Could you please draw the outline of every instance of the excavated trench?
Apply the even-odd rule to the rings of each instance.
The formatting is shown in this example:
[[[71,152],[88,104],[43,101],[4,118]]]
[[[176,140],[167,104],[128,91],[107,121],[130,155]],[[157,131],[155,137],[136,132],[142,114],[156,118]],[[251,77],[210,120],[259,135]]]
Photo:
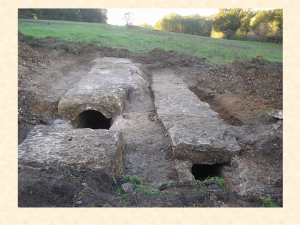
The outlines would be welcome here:
[[[60,117],[51,124],[38,125],[33,120],[34,128],[22,145],[19,145],[19,165],[28,165],[33,162],[40,167],[58,166],[66,164],[74,168],[106,171],[110,171],[116,174],[123,174],[138,175],[154,187],[165,181],[183,181],[187,178],[186,174],[190,174],[193,179],[202,180],[217,176],[234,181],[231,187],[241,194],[260,194],[276,185],[280,185],[280,164],[274,160],[273,154],[277,153],[277,146],[271,142],[267,146],[265,139],[269,138],[273,131],[278,133],[280,124],[271,124],[262,128],[256,132],[242,134],[238,144],[242,147],[241,152],[236,158],[213,151],[209,154],[209,160],[203,155],[196,156],[197,151],[206,152],[203,148],[192,148],[201,142],[202,137],[205,142],[210,133],[205,130],[199,135],[176,142],[176,138],[186,134],[190,131],[197,133],[199,127],[208,127],[209,116],[202,123],[196,124],[192,119],[204,116],[201,109],[189,114],[187,106],[195,104],[183,94],[175,97],[182,101],[183,105],[176,105],[170,101],[175,94],[180,91],[179,82],[173,76],[160,91],[173,89],[170,84],[175,80],[174,93],[168,93],[161,98],[154,93],[152,78],[156,69],[151,68],[151,77],[150,72],[144,76],[139,71],[140,67],[130,65],[130,70],[119,69],[124,64],[130,64],[127,58],[115,59],[118,61],[114,67],[114,76],[107,74],[110,69],[107,64],[97,65],[98,61],[90,62],[91,56],[84,64],[84,71],[70,68],[63,76],[53,76],[53,81],[48,79],[53,89],[45,96],[55,100],[53,107],[46,112],[47,106],[52,102],[46,101],[46,107],[40,107],[39,113],[49,113],[53,118],[57,118],[57,103],[64,95],[69,90],[82,79],[84,73],[88,73],[91,67],[100,72],[90,79],[83,79],[86,89],[73,88],[74,94],[87,93],[87,101],[82,99],[75,104],[82,105],[78,110],[74,110],[73,105],[68,105],[65,111],[61,111]],[[227,100],[228,94],[221,94],[201,88],[206,86],[197,85],[185,88],[193,92],[201,102],[209,104],[210,108],[218,114],[227,124],[235,126],[232,133],[229,129],[223,136],[223,140],[229,140],[240,127],[247,124],[244,119],[233,114],[226,105],[218,105],[220,98]],[[219,147],[217,151],[223,148],[222,142],[207,140]],[[71,95],[66,95],[66,103],[75,98]],[[153,101],[164,99],[163,105],[159,105]],[[172,120],[178,122],[187,121],[181,125],[172,124]],[[171,109],[164,114],[163,107]],[[180,169],[185,171],[180,178]],[[51,186],[48,179],[44,184]],[[213,131],[218,132],[219,128],[214,127]],[[270,163],[266,165],[265,159],[269,159]],[[31,186],[39,188],[40,183]],[[29,94],[18,92],[21,96]],[[176,108],[182,110],[176,114]],[[187,73],[193,71],[188,68]],[[278,171],[274,169],[278,164]],[[147,85],[143,80],[149,81]],[[180,162],[176,165],[178,157]],[[89,88],[95,85],[95,89]],[[174,118],[168,119],[174,114]],[[29,182],[26,177],[25,183]],[[278,156],[279,160],[283,157]],[[41,182],[40,178],[36,181]],[[36,76],[40,78],[45,76]]]
[[[208,103],[212,109],[213,110],[218,113],[219,117],[224,120],[227,124],[235,126],[242,126],[243,124],[243,122],[238,118],[230,113],[227,109],[223,107],[216,101],[214,93],[207,93],[202,90],[199,89],[195,86],[190,86],[189,88],[199,99],[201,101]]]
[[[72,149],[75,141],[78,141],[79,152],[92,150],[93,154],[97,154],[98,148],[107,145],[116,147],[110,150],[103,148],[101,155],[91,168],[103,168],[118,173],[130,174],[145,177],[154,187],[158,187],[163,181],[170,180],[186,181],[187,177],[178,175],[182,173],[187,174],[190,180],[204,180],[210,177],[222,177],[222,171],[224,163],[229,163],[232,155],[236,154],[240,149],[235,139],[227,132],[228,127],[219,120],[216,112],[212,111],[206,102],[210,102],[214,99],[203,98],[203,93],[197,91],[199,100],[191,93],[194,89],[186,86],[184,82],[175,76],[172,71],[165,70],[152,72],[151,88],[143,71],[129,60],[104,58],[94,60],[94,69],[80,81],[61,99],[58,109],[58,114],[63,118],[72,121],[73,128],[61,130],[59,135],[53,134],[53,138],[59,138],[58,143],[65,143],[61,148],[70,153],[65,158],[61,158],[59,151],[55,159],[50,155],[46,159],[53,163],[63,160],[68,163],[74,152],[65,149]],[[34,131],[40,136],[56,131],[42,127]],[[90,128],[84,137],[74,134],[74,128],[81,130],[85,128]],[[27,141],[24,145],[24,153],[31,146]],[[115,161],[112,166],[108,163],[98,167],[97,165],[109,161]],[[61,139],[63,134],[71,133],[65,140]],[[26,162],[33,159],[23,156],[22,161]],[[186,159],[189,166],[179,167],[185,164]],[[106,137],[110,137],[110,142],[106,142]],[[41,148],[45,142],[40,141]],[[31,147],[38,150],[39,146]],[[100,130],[98,134],[93,130]],[[156,112],[154,118],[152,112]],[[105,134],[102,130],[108,130]],[[89,138],[93,135],[93,140]]]

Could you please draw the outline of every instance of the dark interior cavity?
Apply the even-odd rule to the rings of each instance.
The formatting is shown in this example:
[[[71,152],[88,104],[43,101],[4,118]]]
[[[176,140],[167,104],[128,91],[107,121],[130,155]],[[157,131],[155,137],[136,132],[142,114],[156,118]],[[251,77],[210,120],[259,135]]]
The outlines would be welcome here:
[[[211,165],[201,164],[194,164],[192,167],[192,173],[194,176],[196,180],[204,180],[210,177],[221,177],[222,169],[222,164],[215,164]]]
[[[78,115],[74,122],[74,127],[77,128],[82,128],[101,129],[109,129],[111,126],[111,118],[107,119],[103,114],[97,111],[93,110],[88,110],[83,112]]]

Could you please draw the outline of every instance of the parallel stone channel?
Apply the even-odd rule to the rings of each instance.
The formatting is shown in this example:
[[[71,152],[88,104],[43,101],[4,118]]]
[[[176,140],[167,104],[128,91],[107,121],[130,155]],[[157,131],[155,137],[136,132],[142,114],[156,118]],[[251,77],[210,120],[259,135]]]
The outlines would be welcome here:
[[[226,125],[210,107],[209,104],[200,101],[189,89],[182,79],[176,76],[172,70],[163,69],[152,72],[152,77],[153,81],[152,88],[155,100],[155,105],[159,119],[161,119],[168,132],[169,137],[172,147],[174,158],[181,160],[187,160],[194,164],[207,164],[226,163],[230,162],[231,157],[237,153],[240,149],[235,137],[234,133],[231,129],[231,126]]]

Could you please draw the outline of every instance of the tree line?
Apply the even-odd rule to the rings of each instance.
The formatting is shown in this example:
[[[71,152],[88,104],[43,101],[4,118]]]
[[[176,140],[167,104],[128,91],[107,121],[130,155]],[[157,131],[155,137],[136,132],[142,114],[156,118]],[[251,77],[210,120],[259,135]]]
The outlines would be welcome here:
[[[244,9],[240,8],[228,9],[225,8],[220,10],[218,14],[208,17],[204,17],[197,14],[186,16],[181,16],[175,13],[168,14],[159,20],[152,26],[146,23],[138,25],[142,27],[179,33],[203,36],[219,38],[223,38],[237,40],[260,41],[264,42],[279,43],[283,43],[283,10],[281,9],[254,11],[251,9]],[[107,9],[18,9],[18,15],[20,19],[58,20],[84,22],[103,23],[107,23]],[[124,17],[131,19],[132,15],[128,15]]]
[[[267,10],[263,10],[254,12],[250,9],[245,9],[238,8],[236,9],[221,9],[214,19],[212,25],[212,36],[220,34],[225,38],[232,39],[267,42],[276,43],[283,43],[283,9]]]
[[[18,9],[18,18],[21,19],[31,19],[50,20],[54,20],[73,21],[82,22],[103,23],[107,23],[107,9]]]
[[[157,21],[154,25],[153,29],[167,31],[179,33],[196,35],[205,36],[210,36],[211,32],[212,22],[211,17],[202,17],[198,14],[186,16],[181,16],[175,13],[172,13],[168,15]]]
[[[283,9],[253,11],[250,9],[234,8],[236,9],[220,9],[219,13],[215,15],[207,17],[203,17],[197,14],[188,16],[181,16],[175,13],[168,14],[156,22],[153,27],[147,24],[142,24],[138,26],[148,28],[186,34],[196,35],[239,40],[258,41],[276,43],[283,43]]]

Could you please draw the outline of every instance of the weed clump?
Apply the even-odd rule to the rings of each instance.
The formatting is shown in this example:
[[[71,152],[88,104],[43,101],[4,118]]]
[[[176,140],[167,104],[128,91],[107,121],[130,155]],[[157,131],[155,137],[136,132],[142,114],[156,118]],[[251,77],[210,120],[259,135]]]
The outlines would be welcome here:
[[[222,178],[215,176],[217,177],[209,177],[204,180],[197,180],[191,183],[192,186],[196,185],[198,183],[201,185],[208,183],[212,181],[216,181],[218,184],[220,188],[224,189],[224,180]]]
[[[34,47],[38,46],[39,42],[38,41],[39,39],[33,36],[29,35],[30,36],[25,36],[25,42],[29,45],[33,47]]]
[[[279,207],[276,203],[272,202],[271,198],[266,197],[262,197],[262,195],[260,198],[264,204],[265,207]]]
[[[127,180],[131,182],[134,186],[134,190],[135,192],[138,191],[146,192],[148,196],[149,195],[157,195],[159,194],[157,190],[149,186],[144,185],[143,183],[144,183],[143,179],[142,179],[135,175],[124,175],[123,178],[125,180]]]
[[[126,206],[131,204],[132,199],[135,199],[135,202],[139,199],[145,194],[149,196],[150,197],[154,197],[160,194],[158,190],[150,186],[144,184],[144,179],[139,177],[135,175],[124,175],[122,181],[122,183],[126,182],[130,182],[134,187],[133,193],[125,193],[119,185],[117,185],[113,188],[116,195],[116,197],[120,202],[120,204]]]
[[[80,46],[79,46],[75,44],[70,44],[66,42],[60,42],[56,43],[52,45],[51,45],[50,49],[52,50],[56,49],[54,50],[62,49],[73,54],[77,55],[79,54],[81,50]]]
[[[262,110],[260,114],[259,115],[259,116],[268,122],[272,122],[271,119],[272,121],[272,116],[269,115],[269,112],[272,110],[268,109],[264,109],[266,110]]]
[[[267,117],[269,116],[268,113],[269,115],[270,109],[264,109],[266,110],[262,110],[260,115]]]

